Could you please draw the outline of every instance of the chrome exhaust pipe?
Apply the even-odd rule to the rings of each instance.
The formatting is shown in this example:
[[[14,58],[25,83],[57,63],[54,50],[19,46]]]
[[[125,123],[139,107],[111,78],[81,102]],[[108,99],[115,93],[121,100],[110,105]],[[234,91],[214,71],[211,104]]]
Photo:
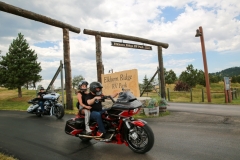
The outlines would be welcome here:
[[[103,142],[107,142],[111,141],[111,140],[114,135],[115,134],[111,134],[111,136],[107,139],[97,136],[83,135],[79,134],[75,136],[79,137],[90,138],[95,138],[93,139],[99,140]]]
[[[75,136],[79,137],[90,138],[102,138],[100,136],[96,136],[86,135],[78,134]]]

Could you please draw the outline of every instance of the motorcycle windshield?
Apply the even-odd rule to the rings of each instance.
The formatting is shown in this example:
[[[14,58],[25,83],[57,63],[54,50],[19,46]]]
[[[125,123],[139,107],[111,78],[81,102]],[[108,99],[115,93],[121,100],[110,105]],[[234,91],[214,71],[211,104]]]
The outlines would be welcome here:
[[[136,97],[129,91],[125,91],[127,92],[120,92],[118,98],[116,102],[121,102],[119,103],[124,102],[126,102],[124,103],[129,102],[136,100]]]
[[[43,96],[43,99],[59,99],[57,98],[61,95],[57,93],[49,93],[51,94],[47,94]]]
[[[120,91],[119,96],[116,102],[116,103],[113,104],[112,108],[115,109],[134,109],[142,106],[142,104],[138,99],[137,101],[136,97],[129,91],[125,92],[121,92]]]

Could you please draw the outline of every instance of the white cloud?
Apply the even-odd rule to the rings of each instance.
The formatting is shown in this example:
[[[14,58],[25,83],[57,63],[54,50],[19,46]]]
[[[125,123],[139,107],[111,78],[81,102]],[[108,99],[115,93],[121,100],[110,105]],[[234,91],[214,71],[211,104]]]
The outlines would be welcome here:
[[[82,74],[89,81],[97,80],[96,69],[95,37],[89,35],[83,34],[83,29],[88,29],[122,34],[134,36],[162,42],[169,44],[169,49],[163,49],[164,66],[167,70],[171,69],[179,75],[186,67],[189,64],[197,65],[192,53],[201,52],[201,48],[200,39],[195,37],[196,30],[199,26],[203,27],[205,43],[208,56],[216,56],[231,53],[237,58],[228,62],[229,66],[238,64],[240,45],[240,22],[239,18],[240,14],[240,3],[236,0],[230,0],[226,1],[220,0],[181,0],[183,1],[171,0],[166,1],[160,0],[139,1],[133,0],[125,1],[117,0],[113,1],[107,0],[94,0],[90,1],[76,0],[67,1],[63,0],[40,1],[38,0],[27,1],[15,0],[1,0],[4,2],[70,24],[81,29],[79,34],[70,32],[70,49],[72,73],[72,77]],[[41,73],[44,79],[41,83],[47,85],[55,73],[59,65],[59,61],[63,59],[63,33],[62,29],[24,18],[4,12],[0,12],[0,16],[1,22],[0,27],[3,32],[0,32],[0,50],[5,54],[8,50],[9,45],[19,32],[23,34],[32,48],[36,51],[43,70]],[[157,48],[154,45],[152,51],[146,51],[114,47],[110,45],[110,41],[122,41],[118,39],[102,38],[102,55],[104,67],[106,72],[111,69],[118,71],[138,68],[139,78],[139,82],[141,82],[145,74],[150,78],[156,71],[158,64]],[[168,16],[163,16],[163,10],[167,7],[172,7],[184,11],[176,16],[175,13],[168,13],[169,16],[175,16],[175,20],[170,21]],[[220,62],[209,62],[209,72],[224,69]],[[34,45],[42,42],[53,42],[54,46],[47,48],[38,47]],[[165,57],[172,55],[170,59]],[[59,81],[56,86],[60,86]],[[128,42],[131,43],[139,43],[137,42]],[[189,54],[189,58],[185,57]]]
[[[190,59],[178,60],[173,59],[169,60],[166,64],[165,62],[165,66],[172,66],[177,67],[182,66],[186,66],[186,65],[195,61],[194,59]]]

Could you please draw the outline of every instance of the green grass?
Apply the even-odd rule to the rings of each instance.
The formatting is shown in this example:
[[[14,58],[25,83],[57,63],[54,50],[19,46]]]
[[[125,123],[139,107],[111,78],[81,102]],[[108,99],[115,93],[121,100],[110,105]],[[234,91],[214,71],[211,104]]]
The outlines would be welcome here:
[[[171,114],[169,113],[171,112],[167,111],[165,112],[160,112],[158,116],[147,116],[143,113],[139,113],[139,114],[132,116],[137,119],[140,118],[153,118],[166,116]]]
[[[32,99],[36,97],[36,91],[34,90],[29,90],[23,89],[22,92],[23,96],[22,98],[18,98],[18,94],[17,90],[9,90],[5,88],[0,88],[0,110],[13,110],[26,111],[29,105],[27,102]],[[224,88],[224,86],[223,82],[219,82],[221,83],[214,83],[210,85],[211,89],[211,100],[212,100],[211,104],[225,104],[225,96],[223,92]],[[172,85],[166,85],[166,91],[168,87],[169,88],[170,102],[191,102],[190,92],[177,92],[173,90],[174,86],[174,84],[170,84]],[[206,90],[203,86],[199,85],[196,86],[196,87],[192,89],[192,103],[208,103],[207,100]],[[237,88],[238,92],[237,99],[233,99],[232,102],[227,104],[240,105],[240,84],[238,83],[232,83],[231,86],[233,88]],[[77,99],[76,95],[73,92],[73,110],[65,110],[65,113],[70,114],[77,114],[78,110],[75,106]],[[154,90],[153,92],[145,93],[144,92],[143,97],[149,97],[154,98],[158,101],[160,99],[158,95]],[[204,88],[204,102],[202,102],[202,88]],[[139,114],[138,116],[144,117],[144,115]],[[64,99],[65,99],[66,102],[66,96]],[[168,113],[164,113],[164,115],[166,114]]]
[[[174,84],[169,84],[171,85],[166,85],[166,96],[168,101],[173,102],[184,102],[201,103],[209,103],[208,101],[207,98],[206,89],[205,87],[201,85],[197,85],[196,87],[192,89],[192,101],[191,98],[191,92],[179,91],[174,91]],[[220,83],[214,83],[210,84],[211,100],[211,102],[210,103],[215,104],[225,104],[224,83],[222,82],[218,82]],[[240,103],[240,84],[238,83],[232,83],[230,88],[234,88],[238,89],[237,98],[238,99],[233,99],[232,103],[227,103],[230,104],[235,104],[239,105]],[[157,98],[155,99],[159,99],[159,98],[156,93],[157,92],[152,92],[148,93],[144,93],[143,96],[147,96]],[[204,91],[204,102],[202,100],[202,88]],[[170,99],[169,101],[168,96],[167,89],[169,89],[169,95]]]
[[[0,109],[3,110],[26,110],[29,105],[27,102],[29,100],[35,97],[36,97],[36,91],[30,90],[23,90],[23,96],[22,98],[18,98],[18,94],[17,90],[8,90],[4,88],[0,88]]]
[[[237,98],[239,99],[234,99],[231,104],[233,104],[240,105],[240,97]]]
[[[5,154],[0,152],[0,160],[19,160],[15,158],[13,156],[9,156]]]

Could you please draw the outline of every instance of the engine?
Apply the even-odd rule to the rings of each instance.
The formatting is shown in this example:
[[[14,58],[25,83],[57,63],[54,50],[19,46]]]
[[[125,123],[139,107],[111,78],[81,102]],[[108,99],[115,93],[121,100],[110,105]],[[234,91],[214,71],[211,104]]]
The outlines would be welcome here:
[[[107,120],[103,120],[103,123],[106,130],[110,132],[114,132],[118,126],[118,123],[115,121],[113,121],[109,120],[111,121]]]

